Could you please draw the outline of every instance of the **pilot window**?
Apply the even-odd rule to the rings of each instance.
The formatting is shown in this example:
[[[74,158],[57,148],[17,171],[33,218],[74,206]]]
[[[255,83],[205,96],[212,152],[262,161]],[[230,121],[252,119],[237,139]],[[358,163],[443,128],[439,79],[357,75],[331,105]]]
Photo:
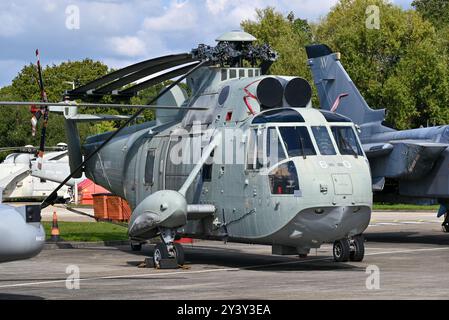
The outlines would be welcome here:
[[[249,170],[258,170],[262,168],[267,166],[267,147],[265,143],[267,136],[267,132],[265,128],[256,128],[250,130],[249,142],[247,152],[246,168]]]
[[[247,169],[250,170],[254,170],[254,164],[256,152],[256,129],[251,129],[250,131],[249,142],[247,152]]]
[[[289,161],[281,164],[269,173],[269,179],[271,191],[272,194],[281,195],[287,195],[294,194],[296,195],[300,193],[298,175],[293,161]]]
[[[296,126],[292,127],[278,127],[288,153],[289,157],[316,155],[316,152],[313,146],[310,136],[306,127],[302,126]]]
[[[333,135],[339,150],[342,155],[347,155],[362,156],[363,154],[360,146],[358,142],[354,131],[352,127],[334,126],[331,129]]]
[[[279,162],[280,162],[286,158],[282,145],[278,135],[277,130],[275,127],[270,127],[267,131],[267,141],[266,145],[267,155],[267,167],[269,167]]]
[[[150,149],[149,151],[148,149],[145,167],[145,174],[144,179],[145,185],[152,185],[154,180],[153,179],[153,174],[155,155],[155,151],[154,149]]]
[[[312,126],[312,131],[319,150],[322,156],[323,155],[336,155],[336,152],[331,139],[328,132],[327,128],[324,126]]]
[[[258,170],[263,167],[264,161],[264,153],[266,150],[263,143],[264,134],[264,130],[255,128],[250,130],[250,134],[247,155],[247,170]]]

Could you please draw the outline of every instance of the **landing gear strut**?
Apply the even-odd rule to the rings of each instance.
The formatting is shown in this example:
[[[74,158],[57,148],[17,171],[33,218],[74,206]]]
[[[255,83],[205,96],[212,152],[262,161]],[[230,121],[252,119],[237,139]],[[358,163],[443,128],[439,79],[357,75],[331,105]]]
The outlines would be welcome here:
[[[157,244],[154,250],[153,259],[154,264],[155,268],[161,268],[161,264],[164,260],[169,259],[173,259],[177,266],[184,264],[184,251],[182,246],[178,243],[174,243],[176,235],[176,229],[162,228],[161,227],[160,232],[162,242]]]
[[[364,256],[365,249],[364,244],[364,238],[361,234],[348,239],[346,238],[335,241],[333,247],[333,254],[335,262],[343,262],[352,261],[359,262],[363,260]]]

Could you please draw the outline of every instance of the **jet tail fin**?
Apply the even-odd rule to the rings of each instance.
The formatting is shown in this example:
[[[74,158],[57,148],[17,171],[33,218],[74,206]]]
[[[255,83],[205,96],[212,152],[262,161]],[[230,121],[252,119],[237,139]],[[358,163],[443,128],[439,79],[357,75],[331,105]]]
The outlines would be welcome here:
[[[335,112],[350,118],[355,123],[359,125],[372,122],[380,122],[384,120],[385,116],[385,109],[374,110],[370,108],[356,87],[340,62],[340,53],[335,53],[326,45],[322,44],[306,46],[306,50],[308,57],[308,64],[311,70],[315,85],[317,89],[321,107],[321,109],[330,110],[340,95],[344,94],[348,94],[346,98],[341,100]]]

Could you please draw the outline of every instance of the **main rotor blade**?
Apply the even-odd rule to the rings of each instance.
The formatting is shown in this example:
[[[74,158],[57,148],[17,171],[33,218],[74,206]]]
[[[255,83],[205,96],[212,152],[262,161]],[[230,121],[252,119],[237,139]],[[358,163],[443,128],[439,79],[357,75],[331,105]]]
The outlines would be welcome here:
[[[192,55],[185,53],[181,54],[164,56],[144,61],[118,70],[108,74],[98,79],[92,81],[67,93],[70,96],[76,96],[81,94],[87,94],[88,91],[93,90],[110,82],[131,74],[140,70],[148,68],[157,65],[161,65],[175,61],[184,61],[190,57],[193,61]]]
[[[1,149],[0,147],[0,152],[6,152],[20,150],[21,147],[2,147]],[[35,149],[37,149],[36,147]]]
[[[83,168],[90,159],[102,149],[119,133],[137,118],[145,109],[141,108],[131,117],[115,131],[97,148],[93,152],[86,156],[84,160],[76,169],[71,172],[69,176],[65,178],[51,194],[46,198],[44,200],[41,204],[42,209],[54,203],[57,197],[57,192],[78,172]],[[167,87],[163,89],[160,93],[148,103],[151,104],[158,100],[162,96],[182,81],[188,76],[200,68],[209,63],[209,60],[205,60],[195,66],[188,71],[182,76]]]
[[[22,146],[20,147],[4,147],[0,148],[0,152],[6,152],[25,153],[35,153],[39,151],[39,147],[33,147],[35,146],[29,147]],[[45,146],[45,151],[66,151],[67,149],[67,147],[49,147]]]
[[[98,94],[103,95],[112,93],[112,91],[121,88],[126,85],[130,84],[138,80],[157,73],[171,68],[189,63],[192,63],[192,59],[193,58],[189,57],[185,59],[172,61],[167,63],[155,65],[133,73],[97,89],[93,91],[93,94]]]
[[[155,109],[178,110],[207,110],[207,108],[193,107],[179,107],[175,106],[155,105],[142,105],[120,104],[109,104],[87,103],[69,103],[61,102],[53,103],[49,102],[45,103],[41,102],[12,101],[0,101],[0,105],[7,106],[27,106],[31,105],[40,106],[50,106],[77,107],[95,108],[99,108],[138,109]]]
[[[173,78],[184,74],[192,67],[192,65],[188,65],[188,66],[177,69],[174,70],[163,74],[157,77],[156,77],[135,85],[129,88],[119,91],[119,95],[129,95],[131,96],[142,90],[162,82]]]

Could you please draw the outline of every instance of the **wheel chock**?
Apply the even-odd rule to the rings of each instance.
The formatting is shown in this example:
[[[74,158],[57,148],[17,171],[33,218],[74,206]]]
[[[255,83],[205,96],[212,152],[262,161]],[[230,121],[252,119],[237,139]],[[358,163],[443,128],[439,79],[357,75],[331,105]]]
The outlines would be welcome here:
[[[176,259],[161,259],[160,262],[160,269],[178,269],[178,265]]]

